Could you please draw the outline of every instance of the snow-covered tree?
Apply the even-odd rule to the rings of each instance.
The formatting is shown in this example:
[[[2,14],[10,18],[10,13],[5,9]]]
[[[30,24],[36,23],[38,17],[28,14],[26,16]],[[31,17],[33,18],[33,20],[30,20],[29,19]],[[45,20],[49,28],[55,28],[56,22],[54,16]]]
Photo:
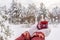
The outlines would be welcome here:
[[[8,21],[8,14],[6,8],[6,6],[4,6],[0,8],[0,40],[8,40],[9,36],[11,36],[11,34],[10,29],[8,24],[6,25],[5,26],[5,22]]]
[[[32,4],[29,4],[27,10],[27,18],[28,16],[30,20],[31,24],[33,21],[35,24],[35,20],[36,12],[36,6],[33,2]],[[29,16],[30,16],[31,17],[29,17]],[[32,21],[32,22],[31,22],[31,21]]]
[[[19,3],[17,3],[13,0],[12,3],[10,11],[8,12],[10,12],[9,16],[10,14],[9,22],[16,24],[20,23],[23,12],[23,8],[21,4]]]
[[[33,16],[35,16],[36,9],[36,5],[33,3],[31,4],[29,4],[27,14],[31,16],[35,15]]]
[[[38,19],[39,22],[41,19],[41,17],[42,15],[44,20],[47,16],[45,15],[48,14],[48,8],[47,10],[45,6],[42,2],[40,5],[40,7],[38,16],[37,20]]]
[[[42,2],[40,5],[40,14],[42,14],[44,18],[45,19],[47,12],[47,10],[44,4]]]
[[[57,20],[57,23],[60,19],[59,14],[60,16],[60,8],[56,6],[56,7],[52,9],[52,13],[54,20],[55,23]]]

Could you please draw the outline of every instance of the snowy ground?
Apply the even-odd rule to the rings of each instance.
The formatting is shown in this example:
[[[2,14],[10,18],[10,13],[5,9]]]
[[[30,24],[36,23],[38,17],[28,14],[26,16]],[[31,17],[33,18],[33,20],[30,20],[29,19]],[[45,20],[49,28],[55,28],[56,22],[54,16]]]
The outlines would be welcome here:
[[[60,40],[60,24],[52,25],[54,24],[50,24],[48,25],[51,31],[51,32],[47,38],[46,36],[46,40]],[[15,40],[19,35],[20,37],[20,34],[27,30],[29,30],[29,28],[26,28],[20,27],[24,24],[20,25],[9,25],[12,27],[10,27],[14,32],[13,31],[14,35],[13,34],[11,38],[8,39],[11,40]]]

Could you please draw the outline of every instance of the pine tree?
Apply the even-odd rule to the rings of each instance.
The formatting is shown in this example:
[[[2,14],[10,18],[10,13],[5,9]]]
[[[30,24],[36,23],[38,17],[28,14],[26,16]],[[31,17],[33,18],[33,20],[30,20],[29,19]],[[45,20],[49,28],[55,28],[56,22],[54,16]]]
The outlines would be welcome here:
[[[48,12],[48,8],[47,10],[45,6],[43,3],[41,3],[38,11],[37,21],[39,22],[42,18],[43,15],[43,19],[49,18],[47,16]]]
[[[43,19],[45,19],[46,18],[47,10],[44,4],[42,2],[40,5],[40,15],[43,15]]]

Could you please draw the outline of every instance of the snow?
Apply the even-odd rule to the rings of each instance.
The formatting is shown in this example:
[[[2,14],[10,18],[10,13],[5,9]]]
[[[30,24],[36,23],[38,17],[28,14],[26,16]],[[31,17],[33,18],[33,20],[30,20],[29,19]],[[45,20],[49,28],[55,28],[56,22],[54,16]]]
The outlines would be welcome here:
[[[8,22],[7,20],[4,24],[7,26],[8,24],[10,28],[12,32],[11,31],[12,35],[8,40],[14,40],[18,37],[24,32],[27,31],[37,25],[37,21],[34,25],[22,24],[18,25],[10,24]],[[46,32],[48,33],[50,34],[46,37],[46,40],[59,40],[60,38],[60,24],[50,24],[48,25],[50,32]]]
[[[30,29],[32,26],[27,28],[24,28],[27,26],[25,26],[26,24],[15,25],[10,24],[10,27],[13,32],[11,33],[15,34],[11,36],[13,37],[9,38],[9,40],[14,40],[22,34],[20,33],[22,33]],[[60,24],[50,24],[48,25],[51,32],[50,33],[46,38],[46,40],[59,40],[60,38],[60,26],[59,28]],[[32,25],[35,26],[36,26],[36,24]],[[24,25],[25,27],[22,26]]]
[[[28,24],[20,24],[20,25],[9,24],[7,21],[4,23],[6,26],[9,25],[9,26],[12,32],[11,32],[12,33],[12,36],[8,40],[14,40],[21,35],[24,32],[26,31],[29,31],[29,29],[31,29],[32,27],[36,26],[37,23],[33,25],[31,25],[30,24],[28,25]],[[46,32],[46,33],[49,33],[49,35],[46,37],[46,40],[59,40],[60,39],[60,24],[50,24],[48,25],[49,26],[49,30],[50,32]],[[50,5],[52,5],[55,6],[53,5],[54,3],[52,2],[51,1],[48,3],[46,4],[46,1],[44,3],[48,7],[50,6],[51,7]],[[39,3],[40,1],[35,2],[36,4],[40,5],[40,3]],[[7,6],[7,9],[9,5],[7,5],[10,1],[8,3],[5,3],[6,6]],[[4,5],[4,2],[7,2],[7,0],[2,2],[2,3]],[[0,22],[3,18],[0,16]],[[56,5],[60,3],[58,3],[60,1],[58,0],[57,4],[55,3]],[[24,4],[26,6],[25,3],[24,3],[25,1],[23,2]],[[28,3],[26,3],[27,5]],[[34,2],[35,0],[33,1]],[[60,11],[57,11],[60,12]],[[27,1],[27,2],[29,2]],[[50,3],[50,5],[49,4]],[[1,0],[0,0],[1,1]],[[21,1],[21,0],[20,0]],[[38,3],[37,2],[38,2]],[[47,5],[48,4],[48,5]],[[49,8],[50,9],[50,8]],[[59,9],[58,9],[59,10]],[[35,30],[35,29],[34,30]]]
[[[59,28],[60,24],[58,24],[54,26],[50,25],[48,25],[52,28],[49,29],[51,29],[51,33],[50,34],[46,39],[47,40],[59,40],[60,38],[60,26]],[[56,26],[56,27],[55,28],[55,26]]]

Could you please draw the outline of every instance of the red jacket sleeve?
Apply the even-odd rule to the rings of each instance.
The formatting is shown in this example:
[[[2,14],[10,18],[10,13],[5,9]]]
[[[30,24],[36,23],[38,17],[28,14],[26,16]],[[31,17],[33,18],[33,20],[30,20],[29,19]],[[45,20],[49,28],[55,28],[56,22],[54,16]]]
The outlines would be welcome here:
[[[16,40],[25,40],[25,38],[23,34],[21,36],[15,39]]]
[[[30,34],[27,30],[26,32],[22,33],[22,35],[15,40],[30,40]]]

